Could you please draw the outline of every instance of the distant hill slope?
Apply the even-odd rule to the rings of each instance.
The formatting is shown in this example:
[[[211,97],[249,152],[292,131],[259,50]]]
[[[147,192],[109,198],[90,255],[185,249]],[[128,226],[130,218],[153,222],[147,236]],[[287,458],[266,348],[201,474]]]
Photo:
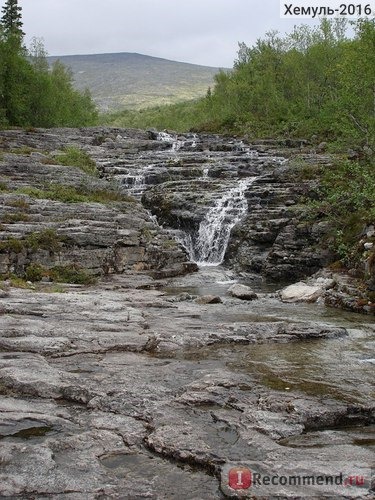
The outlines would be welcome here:
[[[72,68],[76,87],[80,89],[89,88],[101,111],[112,111],[122,109],[134,109],[147,107],[155,105],[173,103],[184,100],[197,98],[205,94],[209,86],[213,85],[213,79],[219,68],[208,67],[179,62],[133,53],[115,53],[111,54],[83,55],[48,57],[51,64],[58,59],[64,64]]]

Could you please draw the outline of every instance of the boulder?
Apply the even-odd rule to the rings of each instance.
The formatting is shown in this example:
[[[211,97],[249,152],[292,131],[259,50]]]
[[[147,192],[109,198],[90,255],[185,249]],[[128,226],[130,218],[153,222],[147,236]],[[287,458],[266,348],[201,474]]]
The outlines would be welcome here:
[[[196,303],[204,305],[207,304],[218,304],[223,302],[219,296],[209,295],[204,295],[206,296],[202,296],[196,299]]]
[[[321,286],[317,285],[308,285],[302,282],[300,282],[290,285],[283,289],[280,293],[280,297],[283,302],[315,302],[318,298],[322,296],[325,288]]]
[[[249,287],[245,285],[238,284],[234,284],[229,288],[228,293],[234,297],[238,298],[242,300],[254,300],[258,298],[257,294]]]

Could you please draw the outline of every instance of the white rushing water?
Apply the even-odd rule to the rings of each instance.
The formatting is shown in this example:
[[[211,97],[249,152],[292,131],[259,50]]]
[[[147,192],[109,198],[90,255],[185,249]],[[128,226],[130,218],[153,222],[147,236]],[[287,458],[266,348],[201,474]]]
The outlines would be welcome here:
[[[202,266],[206,265],[217,266],[223,262],[232,229],[245,215],[248,207],[247,201],[245,195],[246,191],[255,180],[256,176],[241,180],[237,184],[222,195],[208,211],[200,224],[197,237],[193,239],[191,235],[186,235],[180,240],[188,252],[191,260]]]
[[[179,140],[177,135],[172,135],[166,132],[160,132],[159,131],[157,140],[164,142],[170,143],[172,146],[172,151],[176,152],[181,149],[184,145],[186,141]]]
[[[124,188],[126,188],[129,194],[133,196],[141,196],[146,188],[147,187],[146,180],[147,175],[155,166],[154,164],[150,164],[145,166],[140,169],[136,169],[123,176],[121,181]]]

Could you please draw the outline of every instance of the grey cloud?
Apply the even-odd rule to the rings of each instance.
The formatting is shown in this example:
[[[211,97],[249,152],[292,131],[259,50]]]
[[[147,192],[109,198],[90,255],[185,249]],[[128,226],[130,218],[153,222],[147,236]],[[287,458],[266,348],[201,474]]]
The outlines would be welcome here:
[[[236,56],[237,44],[241,40],[251,45],[269,29],[277,29],[282,32],[289,31],[297,20],[284,20],[279,18],[279,0],[184,0],[96,0],[20,0],[19,4],[23,7],[24,29],[27,34],[27,42],[34,36],[43,37],[48,52],[52,55],[115,52],[137,52],[177,60],[215,66],[226,67],[231,66]]]

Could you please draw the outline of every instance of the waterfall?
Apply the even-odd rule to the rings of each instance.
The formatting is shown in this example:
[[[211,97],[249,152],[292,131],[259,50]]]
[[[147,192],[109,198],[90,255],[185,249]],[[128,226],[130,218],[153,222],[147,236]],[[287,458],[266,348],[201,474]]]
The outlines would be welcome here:
[[[157,140],[164,142],[170,143],[172,146],[172,151],[176,152],[177,151],[183,147],[185,143],[185,141],[179,140],[177,135],[173,136],[170,134],[166,132],[159,132],[158,135]]]
[[[120,177],[123,187],[127,189],[128,193],[133,196],[141,196],[146,188],[147,187],[146,182],[146,176],[148,172],[152,170],[155,166],[154,164],[150,164],[145,166],[140,169],[129,170],[128,174]]]
[[[200,265],[218,265],[223,262],[232,229],[242,218],[246,213],[248,207],[245,195],[246,191],[251,184],[255,181],[256,177],[244,179],[239,181],[237,185],[225,192],[208,211],[200,224],[196,239],[189,235],[185,235],[181,238],[181,242],[189,253],[190,259]]]

